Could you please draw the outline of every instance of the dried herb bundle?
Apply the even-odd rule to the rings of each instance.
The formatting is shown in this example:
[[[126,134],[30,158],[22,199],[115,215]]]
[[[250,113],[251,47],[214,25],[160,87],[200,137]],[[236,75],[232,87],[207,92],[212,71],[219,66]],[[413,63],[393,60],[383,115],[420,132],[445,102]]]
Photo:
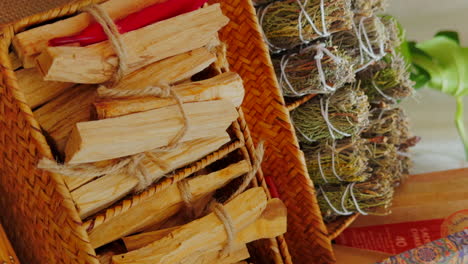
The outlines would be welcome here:
[[[398,55],[391,55],[368,68],[364,71],[357,74],[357,79],[361,81],[361,87],[367,94],[370,102],[378,102],[383,101],[389,103],[395,103],[412,95],[414,91],[413,87],[413,83],[410,79],[410,74],[406,63],[402,57]]]
[[[273,57],[273,62],[278,79],[284,96],[292,97],[296,97],[314,93],[329,93],[343,86],[345,83],[354,81],[354,71],[350,62],[350,58],[341,51],[333,48],[325,48],[323,43],[309,46],[299,51],[298,53],[286,54],[279,58]]]
[[[386,12],[385,11],[388,6],[389,5],[388,0],[352,0],[352,9],[355,14],[355,15],[362,16],[369,16],[378,13]]]
[[[395,53],[395,49],[401,46],[402,42],[402,40],[400,34],[400,29],[399,29],[397,20],[394,17],[390,16],[382,16],[380,18],[385,27],[385,30],[388,37],[387,38],[386,52],[389,53],[393,54]]]
[[[394,190],[391,181],[385,178],[372,177],[371,181],[359,183],[352,183],[344,185],[330,185],[320,186],[320,191],[318,197],[318,202],[325,221],[328,222],[333,221],[337,216],[344,215],[349,215],[357,212],[365,214],[380,215],[385,215],[389,213],[389,208],[392,201]]]
[[[352,23],[352,16],[350,0],[285,0],[272,3],[258,9],[258,15],[266,40],[270,47],[271,51],[276,52],[287,49],[291,49],[302,44],[306,44],[311,41],[323,37],[325,37],[332,33],[351,29]],[[323,4],[323,14],[322,11],[322,2]]]
[[[372,170],[372,174],[374,178],[385,179],[389,180],[393,185],[397,185],[401,182],[403,174],[403,170],[402,165],[400,161],[397,148],[395,145],[385,142],[369,142],[367,146],[368,151],[369,165]]]
[[[301,142],[306,143],[329,139],[339,139],[358,134],[362,129],[368,125],[369,109],[369,103],[367,97],[363,91],[353,85],[346,85],[330,96],[319,96],[315,97],[303,105],[292,111],[291,116],[296,129],[297,134]]]
[[[309,174],[314,183],[321,184],[337,184],[345,182],[361,182],[366,180],[371,176],[368,172],[368,163],[366,141],[359,138],[350,138],[336,141],[326,141],[316,145],[305,144],[301,147],[304,152]]]
[[[389,109],[381,108],[376,108],[371,111],[370,119],[370,123],[369,127],[364,130],[361,136],[364,138],[372,139],[378,137],[384,137],[387,139],[386,143],[392,144],[398,146],[406,142],[410,136],[409,125],[407,116],[402,108],[393,108]]]
[[[356,70],[360,71],[366,68],[372,63],[381,59],[385,54],[389,40],[389,35],[387,34],[385,26],[379,17],[375,16],[369,17],[358,17],[354,19],[353,30],[338,32],[332,35],[332,39],[333,45],[337,46],[339,49],[343,50],[353,59],[352,62],[355,66]]]

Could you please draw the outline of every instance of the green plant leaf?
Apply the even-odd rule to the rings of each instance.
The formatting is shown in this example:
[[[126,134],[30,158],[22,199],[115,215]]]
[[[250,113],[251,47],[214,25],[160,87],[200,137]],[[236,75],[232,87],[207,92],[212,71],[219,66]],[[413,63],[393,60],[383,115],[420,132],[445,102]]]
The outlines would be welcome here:
[[[411,68],[411,74],[410,72],[411,80],[415,82],[414,88],[417,89],[423,88],[430,82],[431,78],[429,73],[425,70],[417,65],[413,65]]]
[[[458,32],[452,31],[440,31],[434,36],[443,36],[453,40],[458,44],[460,45],[460,40]]]
[[[430,87],[436,89],[453,96],[460,96],[468,87],[468,74],[467,70],[468,56],[467,50],[463,49],[456,41],[451,38],[441,35],[439,35],[430,40],[416,45],[415,47],[431,57],[430,59],[420,54],[413,54],[413,62],[428,72],[431,76]]]

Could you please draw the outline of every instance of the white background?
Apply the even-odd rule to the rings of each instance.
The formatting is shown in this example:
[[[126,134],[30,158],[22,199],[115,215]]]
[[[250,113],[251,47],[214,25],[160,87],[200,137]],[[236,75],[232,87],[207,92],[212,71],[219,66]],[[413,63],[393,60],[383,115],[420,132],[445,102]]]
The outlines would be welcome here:
[[[452,98],[437,91],[423,89],[413,98],[409,99],[403,104],[411,119],[413,131],[423,138],[421,142],[413,151],[415,166],[412,173],[419,173],[464,167],[468,167],[468,163],[464,162],[464,152],[455,127],[454,120],[455,103]],[[422,41],[430,38],[437,32],[441,30],[454,30],[459,31],[463,45],[468,45],[468,0],[389,0],[390,6],[387,12],[397,17],[406,29],[408,38],[412,40]],[[465,98],[465,127],[468,127],[468,98]]]

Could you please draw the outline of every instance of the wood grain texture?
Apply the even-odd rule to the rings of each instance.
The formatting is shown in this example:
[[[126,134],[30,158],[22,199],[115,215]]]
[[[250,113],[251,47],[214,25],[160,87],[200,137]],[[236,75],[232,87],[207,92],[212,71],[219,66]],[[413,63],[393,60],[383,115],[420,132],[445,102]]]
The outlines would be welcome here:
[[[222,246],[228,238],[224,226],[215,214],[211,214],[183,226],[162,239],[140,249],[125,254],[114,256],[112,260],[114,264],[135,263],[143,264],[156,263],[176,263],[197,252],[201,252],[216,248],[217,245]],[[233,225],[236,230],[242,230],[253,222],[258,218],[266,207],[266,196],[262,188],[254,188],[246,191],[224,206],[226,211],[231,216]]]
[[[175,136],[185,125],[178,106],[169,106],[162,108],[108,119],[78,123],[70,134],[65,151],[66,155],[66,160],[69,164],[86,163],[112,159],[140,153],[168,145]],[[226,130],[231,123],[238,117],[238,112],[231,102],[224,100],[215,100],[217,101],[200,102],[183,104],[184,111],[187,115],[189,125],[187,131],[181,140],[182,142],[204,137],[219,136],[219,131]]]
[[[131,192],[137,187],[139,180],[133,175],[128,175],[128,173],[117,173],[103,176],[72,191],[72,196],[82,219],[87,217],[107,207]],[[226,132],[222,131],[219,137],[205,138],[195,140],[182,143],[178,148],[158,155],[159,162],[165,166],[161,166],[147,157],[141,162],[151,177],[153,182],[159,180],[165,175],[176,169],[187,165],[218,149],[223,145],[230,141],[230,139]]]
[[[13,39],[13,45],[23,62],[25,68],[31,68],[35,66],[34,60],[36,56],[40,54],[48,45],[49,40],[54,38],[74,35],[79,33],[89,25],[94,20],[86,13],[82,13],[75,16],[28,30],[17,34]],[[111,18],[115,19],[122,18],[130,14],[156,3],[162,2],[165,0],[134,0],[130,1],[126,0],[111,0],[100,5],[108,12],[108,13]]]
[[[188,13],[171,18],[122,35],[122,40],[125,46],[127,53],[126,63],[128,67],[126,74],[130,73],[157,61],[204,46],[208,43],[218,30],[227,24],[229,20],[222,14],[219,3]],[[107,41],[84,47],[49,47],[37,58],[36,63],[45,80],[50,80],[81,83],[102,83],[110,80],[117,68],[118,60],[113,49]]]
[[[170,217],[183,208],[184,203],[177,185],[173,185],[168,188],[157,195],[155,195],[137,206],[131,208],[119,216],[95,228],[89,233],[91,244],[96,248],[115,240],[133,233],[144,230],[149,227]],[[198,176],[188,180],[188,185],[193,197],[197,199],[204,195],[220,188],[228,183],[233,179],[238,177],[244,174],[250,170],[249,162],[243,161],[238,163],[231,165],[224,169],[202,176]]]
[[[145,88],[148,86],[155,86],[159,84],[172,84],[189,78],[206,68],[216,60],[216,56],[206,48],[202,47],[179,54],[151,64],[140,69],[125,76],[113,89],[138,89]]]
[[[15,72],[18,80],[18,84],[24,93],[27,102],[29,106],[33,109],[43,104],[48,102],[57,97],[66,91],[70,90],[75,84],[73,83],[60,82],[48,81],[44,81],[42,75],[34,68],[29,69],[22,69]]]
[[[284,204],[278,199],[273,199],[269,201],[265,210],[259,218],[253,223],[240,232],[236,237],[237,241],[244,241],[251,242],[250,239],[255,235],[259,235],[258,239],[279,236],[276,234],[282,234],[286,232],[287,224],[287,210]],[[181,227],[174,227],[156,231],[143,233],[136,235],[123,238],[126,248],[130,251],[138,249],[147,246],[155,241],[159,240]]]
[[[44,131],[48,136],[51,144],[59,153],[64,154],[66,143],[70,133],[73,129],[76,123],[90,120],[92,111],[92,104],[95,100],[97,95],[96,90],[96,86],[92,85],[79,85],[72,88],[72,89],[56,98],[40,108],[34,111],[34,115]]]
[[[234,106],[239,107],[242,103],[244,95],[244,89],[242,80],[236,73],[228,72],[206,80],[177,85],[172,88],[184,103],[206,101],[220,99],[230,100]],[[141,112],[177,104],[176,100],[172,98],[140,97],[141,98],[117,99],[102,99],[97,101],[94,105],[98,118],[103,119],[121,116],[133,113]]]

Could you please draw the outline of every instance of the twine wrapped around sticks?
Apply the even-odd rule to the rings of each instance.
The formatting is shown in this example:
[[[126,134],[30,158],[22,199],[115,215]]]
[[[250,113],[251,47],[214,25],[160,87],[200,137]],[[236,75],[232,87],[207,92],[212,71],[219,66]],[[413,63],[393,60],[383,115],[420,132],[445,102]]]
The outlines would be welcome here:
[[[369,102],[379,102],[383,101],[387,103],[394,104],[399,100],[412,96],[414,92],[413,83],[410,78],[410,73],[408,70],[408,66],[403,58],[399,55],[395,55],[387,56],[376,64],[357,74],[357,79],[361,81],[361,87],[365,92],[369,98]]]
[[[309,174],[314,183],[321,184],[337,184],[345,182],[361,182],[367,180],[370,176],[368,169],[368,161],[365,140],[356,137],[334,141],[330,140],[316,145],[303,144],[302,149],[304,153]]]
[[[354,19],[353,29],[349,31],[344,31],[338,32],[332,35],[332,39],[333,45],[335,45],[341,50],[345,51],[349,57],[353,58],[352,62],[355,66],[356,72],[360,72],[385,56],[389,37],[383,24],[379,17],[375,16],[369,17],[358,17]]]
[[[336,91],[333,95],[327,96],[319,96],[315,97],[303,105],[292,111],[291,115],[299,140],[304,143],[309,143],[329,139],[340,139],[358,134],[362,129],[368,125],[369,108],[370,108],[366,95],[359,89],[352,85],[348,85]]]
[[[279,80],[284,96],[295,97],[311,94],[332,93],[341,87],[346,83],[354,81],[354,71],[348,57],[341,51],[333,48],[327,48],[325,43],[320,43],[315,45],[311,45],[302,49],[297,53],[287,54],[283,55],[280,59],[273,57],[273,63],[275,67],[276,74]]]
[[[205,214],[212,211],[220,220],[223,224],[225,228],[227,236],[227,244],[220,253],[223,256],[228,255],[232,250],[237,232],[235,229],[232,219],[222,204],[213,197],[207,204],[206,208],[202,211],[200,215],[196,215],[193,209],[193,197],[190,191],[189,186],[186,180],[184,180],[178,183],[178,187],[184,202],[188,211],[187,216],[191,219],[199,218],[201,214]],[[262,140],[258,145],[254,153],[255,157],[254,163],[252,165],[252,169],[243,177],[241,184],[237,187],[236,191],[229,196],[224,203],[227,203],[231,201],[246,190],[260,168],[264,157],[264,143]]]
[[[385,215],[390,213],[389,207],[390,208],[393,197],[394,190],[389,180],[375,177],[369,181],[360,183],[353,183],[342,185],[323,185],[319,187],[318,202],[325,221],[330,222],[336,219],[337,216],[350,215],[354,213],[360,213],[364,215]]]
[[[148,87],[143,89],[123,90],[115,90],[102,86],[99,88],[101,93],[108,97],[114,98],[131,97],[151,96],[164,97],[173,97],[177,103],[184,121],[183,127],[174,137],[167,146],[131,156],[121,158],[107,166],[101,167],[94,164],[83,164],[73,165],[67,164],[63,165],[51,160],[43,158],[38,162],[38,168],[71,177],[98,177],[110,174],[123,173],[136,177],[140,182],[135,191],[140,192],[162,177],[155,178],[148,172],[142,161],[146,159],[153,162],[162,168],[166,167],[165,162],[160,160],[157,154],[168,152],[178,147],[179,142],[184,136],[189,128],[188,119],[182,105],[182,101],[178,95],[173,91],[169,85],[160,85],[160,87]],[[127,54],[126,49],[116,25],[103,8],[95,4],[84,9],[84,11],[89,13],[102,27],[107,35],[112,46],[119,60],[118,68],[115,72],[108,85],[114,86],[120,81],[127,70]]]
[[[284,50],[293,48],[303,44],[307,44],[312,41],[319,38],[327,37],[332,33],[350,29],[352,22],[352,15],[350,5],[350,0],[285,0],[283,1],[273,2],[258,9],[258,15],[260,24],[263,30],[264,37],[272,52],[278,52]]]

